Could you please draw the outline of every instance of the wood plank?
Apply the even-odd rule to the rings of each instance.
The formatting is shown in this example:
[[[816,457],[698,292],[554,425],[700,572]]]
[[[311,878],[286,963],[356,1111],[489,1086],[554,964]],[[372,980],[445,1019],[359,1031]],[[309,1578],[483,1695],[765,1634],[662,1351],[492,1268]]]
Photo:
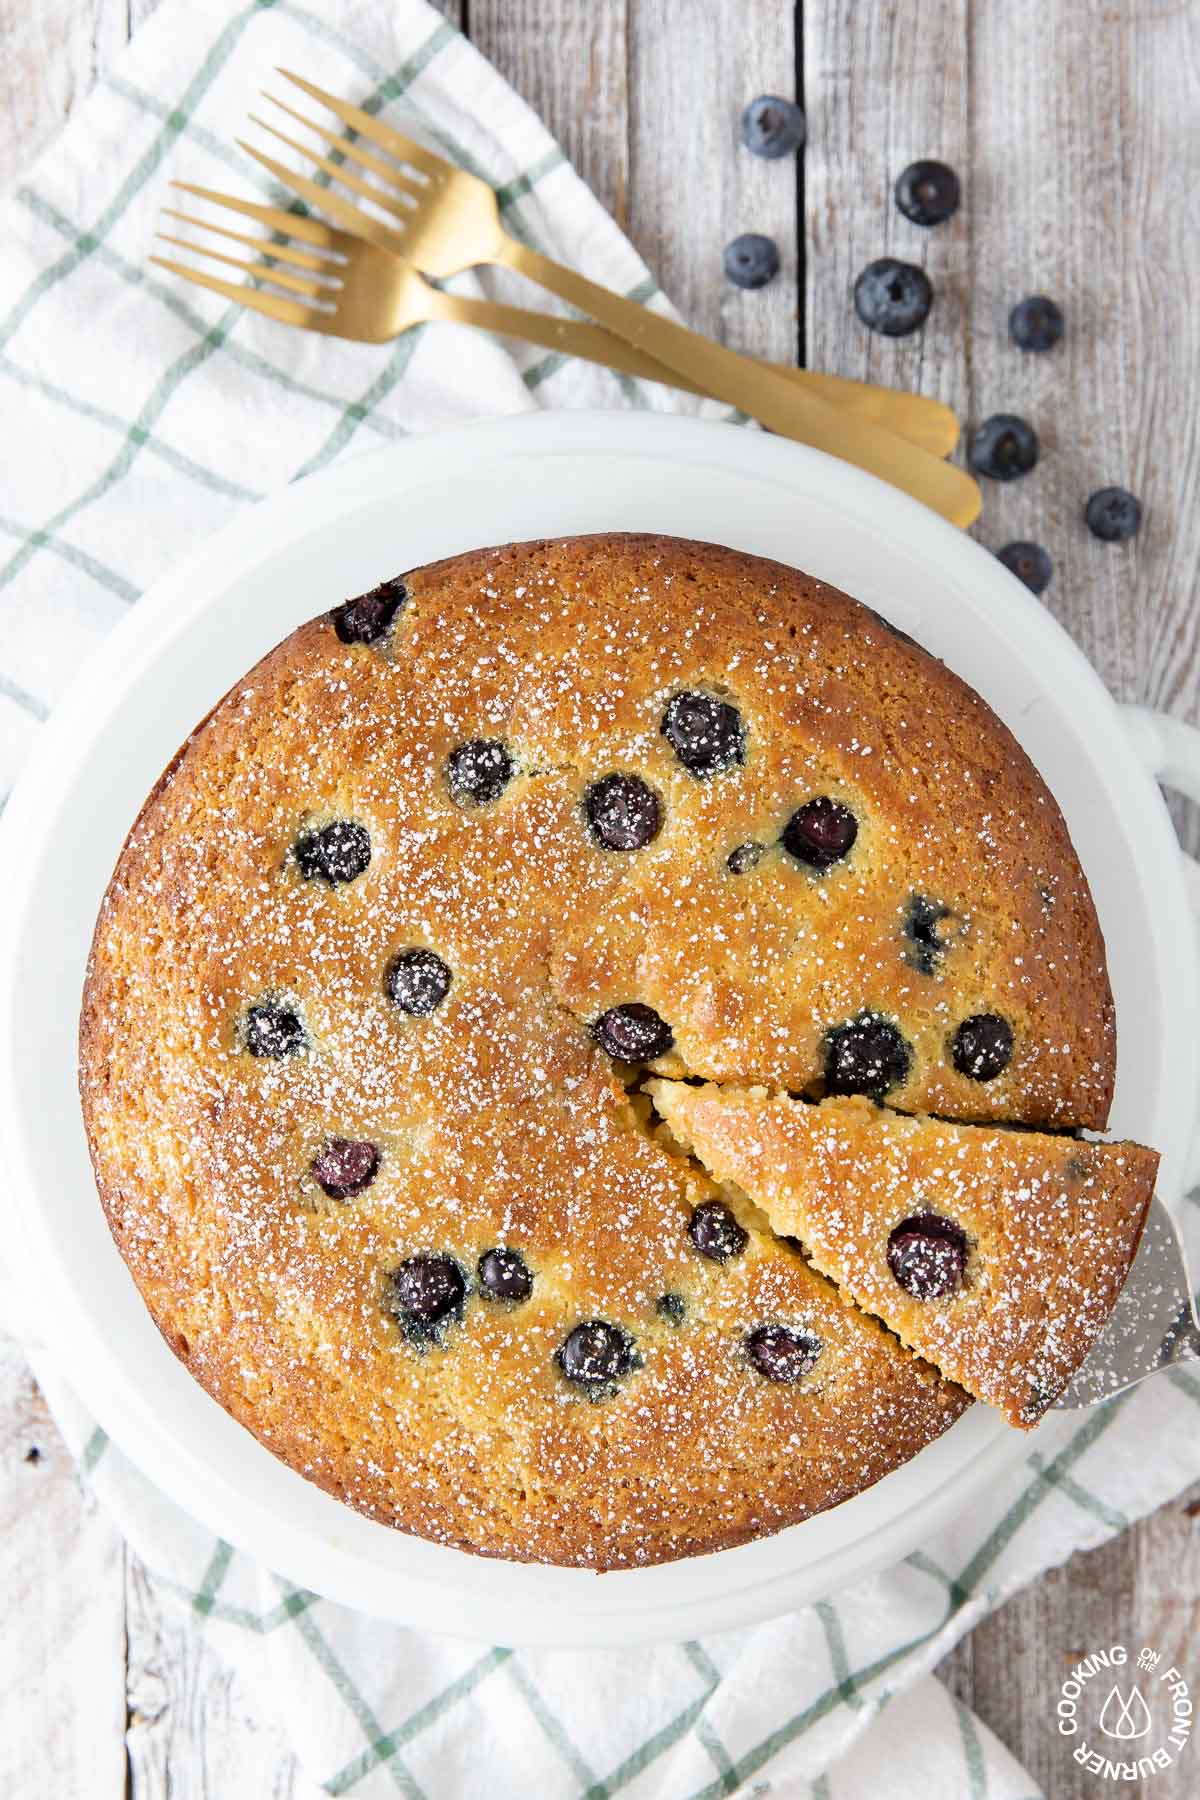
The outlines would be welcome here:
[[[28,0],[0,0],[0,43],[5,47],[0,62],[0,190],[19,179],[60,129],[75,106],[88,94],[97,75],[121,53],[133,32],[150,17],[162,0]],[[466,0],[430,0],[437,10],[461,28]]]
[[[44,145],[62,125],[71,108],[92,83],[94,35],[97,19],[92,5],[75,0],[41,0],[32,7],[27,0],[0,0],[0,41],[5,47],[0,62],[0,186],[7,187],[27,168]]]
[[[1034,474],[1010,484],[985,483],[985,511],[975,534],[993,549],[1017,537],[1044,541],[1057,566],[1045,600],[1118,696],[1167,705],[1183,717],[1200,717],[1200,518],[1185,498],[1196,481],[1200,452],[1189,409],[1172,401],[1179,369],[1193,367],[1200,286],[1200,234],[1194,227],[1200,156],[1193,124],[1195,78],[1200,59],[1200,13],[1188,7],[1095,10],[1069,1],[1017,0],[1002,8],[968,8],[966,0],[935,0],[918,10],[860,7],[847,0],[807,0],[804,32],[807,110],[808,328],[813,366],[920,387],[951,402],[973,423],[998,410],[1024,414],[1039,430],[1044,454]],[[891,342],[865,331],[852,312],[851,287],[861,267],[883,253],[926,265],[938,295],[929,325],[911,338]],[[891,185],[904,164],[919,155],[941,156],[964,175],[965,203],[955,220],[926,232],[904,220],[891,202]],[[1145,500],[1147,524],[1133,546],[1100,545],[1081,522],[1087,494],[1109,483],[1129,486]],[[1022,354],[1007,341],[1007,310],[1030,291],[1051,292],[1068,312],[1068,335],[1048,356]],[[1189,847],[1200,845],[1200,820],[1192,809],[1185,828]]]
[[[543,120],[580,174],[618,221],[625,224],[628,196],[627,0],[595,0],[587,6],[559,5],[553,0],[469,0],[469,34],[473,43]]]
[[[5,49],[0,61],[0,190],[21,177],[66,121],[72,110],[89,92],[97,75],[121,53],[134,30],[155,10],[162,0],[36,0],[0,0],[0,41]]]
[[[920,156],[937,156],[967,175],[969,154],[966,0],[931,0],[920,9],[857,6],[852,0],[807,0],[803,9],[804,100],[809,128],[805,167],[806,263],[806,323],[810,366],[930,393],[965,413],[969,399],[965,298],[969,291],[972,184],[967,181],[966,205],[952,221],[929,231],[907,223],[892,204],[891,187],[901,169]],[[866,264],[886,254],[926,266],[937,295],[931,320],[921,332],[894,341],[869,332],[855,316],[850,296],[854,279]]]
[[[17,1344],[7,1337],[0,1339],[0,1537],[4,1558],[0,1675],[0,1793],[18,1800],[122,1800],[125,1794],[124,1549],[118,1533],[83,1488]]]
[[[319,1800],[320,1789],[306,1777],[270,1713],[206,1640],[201,1625],[160,1589],[145,1567],[130,1555],[126,1593],[129,1641],[128,1698],[129,1800],[209,1800],[213,1796],[254,1796],[254,1800]]]
[[[1110,356],[1124,364],[1133,392],[1128,438],[1134,473],[1128,485],[1144,493],[1149,510],[1136,564],[1138,697],[1196,723],[1200,719],[1200,521],[1194,499],[1200,474],[1200,451],[1191,396],[1197,364],[1197,322],[1200,316],[1200,142],[1196,128],[1197,94],[1200,90],[1200,8],[1161,5],[1121,11],[1120,92],[1124,129],[1119,152],[1127,173],[1119,219],[1129,270],[1125,316],[1112,320],[1102,270],[1096,275],[1097,300]],[[1200,854],[1200,808],[1178,799],[1171,807],[1184,844],[1194,854]],[[1122,481],[1121,472],[1103,479]]]
[[[717,0],[701,9],[688,0],[601,0],[583,9],[555,0],[470,0],[471,38],[540,115],[602,202],[621,224],[690,324],[739,348],[795,362],[798,332],[796,244],[797,169],[794,158],[769,163],[749,155],[739,143],[739,120],[744,103],[762,91],[795,94],[795,53],[792,7]],[[721,258],[724,244],[742,231],[759,231],[777,239],[783,261],[782,273],[763,291],[740,293],[724,280]]]
[[[629,217],[629,233],[690,325],[739,349],[791,363],[797,360],[800,297],[797,258],[798,163],[794,156],[771,162],[751,155],[740,141],[740,118],[747,101],[764,91],[795,98],[795,38],[793,8],[785,4],[745,6],[744,0],[713,0],[701,9],[690,0],[630,0]],[[722,273],[724,245],[745,231],[772,237],[780,248],[782,270],[765,289],[749,292],[735,288]]]
[[[1126,153],[1131,128],[1126,85],[1127,34],[1114,14],[1105,30],[1084,7],[1059,6],[1050,18],[1033,0],[1017,0],[1005,22],[978,8],[971,48],[971,106],[975,176],[970,208],[971,418],[1006,409],[1031,417],[1043,441],[1042,461],[1031,476],[1006,485],[989,484],[983,537],[992,545],[1025,536],[1045,542],[1058,565],[1045,602],[1082,646],[1115,693],[1134,698],[1142,691],[1142,616],[1162,546],[1153,515],[1137,547],[1102,545],[1089,535],[1080,515],[1090,490],[1110,482],[1140,489],[1159,519],[1162,505],[1137,444],[1143,356],[1152,362],[1155,350],[1133,316],[1140,248],[1137,231],[1122,228],[1122,214],[1134,199]],[[1068,313],[1068,332],[1054,353],[1023,355],[1006,340],[1007,309],[1027,291],[1051,292]],[[1040,30],[1042,53],[1034,59],[1027,48]]]

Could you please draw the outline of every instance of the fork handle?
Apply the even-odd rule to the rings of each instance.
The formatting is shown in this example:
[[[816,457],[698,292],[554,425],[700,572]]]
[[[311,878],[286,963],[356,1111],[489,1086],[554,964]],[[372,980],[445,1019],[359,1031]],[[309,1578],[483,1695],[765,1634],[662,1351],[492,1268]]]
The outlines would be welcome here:
[[[742,410],[776,433],[802,441],[874,473],[965,528],[978,516],[982,500],[978,486],[968,475],[876,425],[838,411],[768,366],[738,354],[604,288],[503,233],[492,259],[528,277],[623,337],[631,345],[688,378],[708,394]]]
[[[708,391],[597,324],[430,289],[438,298],[430,309],[439,318],[518,338],[566,355],[581,358],[634,377],[661,382],[698,395]],[[929,398],[850,379],[772,363],[764,364],[794,385],[806,387],[826,403],[867,417],[938,457],[950,455],[960,433],[957,419],[951,408]]]

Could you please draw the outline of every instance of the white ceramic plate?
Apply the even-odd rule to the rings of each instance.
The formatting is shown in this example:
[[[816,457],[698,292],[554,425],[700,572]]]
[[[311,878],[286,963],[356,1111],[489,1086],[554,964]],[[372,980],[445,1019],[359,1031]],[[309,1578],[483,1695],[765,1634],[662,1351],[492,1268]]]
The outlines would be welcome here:
[[[713,540],[790,562],[845,588],[913,634],[983,694],[1014,731],[1054,789],[1092,885],[1107,941],[1120,1035],[1114,1129],[1163,1149],[1162,1197],[1177,1198],[1192,1135],[1197,1091],[1194,947],[1178,852],[1163,802],[1098,677],[1045,611],[986,551],[904,496],[836,460],[766,434],[653,414],[542,414],[483,423],[357,458],[247,512],[159,584],[111,637],[49,724],[0,826],[0,1111],[7,1204],[25,1244],[26,1276],[65,1374],[110,1435],[163,1491],[212,1529],[299,1584],[383,1617],[509,1644],[607,1645],[690,1636],[777,1615],[900,1557],[1028,1450],[1029,1440],[979,1406],[909,1464],[830,1513],[744,1547],[656,1568],[604,1575],[490,1562],[403,1536],[353,1513],[274,1459],[205,1395],[161,1342],[111,1242],[95,1194],[74,1085],[78,1002],[96,907],[137,807],[186,733],[253,662],[301,621],[395,572],[454,552],[506,540],[608,529],[642,529]]]

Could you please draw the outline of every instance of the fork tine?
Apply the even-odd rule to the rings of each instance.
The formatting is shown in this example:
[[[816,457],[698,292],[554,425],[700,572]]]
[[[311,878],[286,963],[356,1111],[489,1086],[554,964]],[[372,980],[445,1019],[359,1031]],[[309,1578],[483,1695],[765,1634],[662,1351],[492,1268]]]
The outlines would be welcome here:
[[[163,207],[164,215],[261,251],[272,258],[314,271],[327,273],[335,277],[340,275],[341,264],[311,252],[302,251],[289,244],[281,244],[222,226],[169,207]]]
[[[174,260],[151,255],[148,259],[151,263],[167,270],[194,284],[208,289],[237,304],[259,312],[277,321],[304,328],[326,329],[326,318],[298,302],[263,293],[259,290],[223,280]]]
[[[349,201],[284,165],[244,140],[237,139],[238,145],[270,172],[286,187],[330,213],[352,233],[400,256],[405,255],[405,243],[401,233],[364,213]]]
[[[333,240],[330,228],[321,221],[175,179],[171,186],[256,220],[267,227],[324,248],[333,248]]]
[[[446,160],[355,106],[336,97],[291,71],[277,66],[278,72],[363,135],[419,170],[431,176],[443,176],[453,171],[453,165]]]
[[[333,299],[333,291],[319,283],[290,274],[285,271],[271,268],[266,263],[249,261],[230,256],[222,252],[164,232],[158,232],[156,237],[187,250],[193,255],[217,261],[240,271],[256,280],[264,280],[293,292],[303,294],[314,299]]]
[[[377,187],[361,180],[348,172],[343,165],[320,155],[282,132],[257,115],[250,114],[251,120],[347,188],[378,205],[393,216],[407,223],[412,217],[412,207],[396,199]]]
[[[424,199],[428,193],[428,184],[411,180],[390,164],[364,150],[361,145],[339,133],[324,127],[270,94],[264,93],[263,97],[340,151],[346,156],[372,171],[384,181],[416,199]]]

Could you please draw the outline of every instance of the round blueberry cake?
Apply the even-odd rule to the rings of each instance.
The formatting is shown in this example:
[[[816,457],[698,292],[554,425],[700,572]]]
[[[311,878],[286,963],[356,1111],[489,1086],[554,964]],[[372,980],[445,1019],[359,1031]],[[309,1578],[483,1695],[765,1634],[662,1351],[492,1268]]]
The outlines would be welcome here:
[[[719,1548],[801,1519],[870,1485],[945,1430],[970,1397],[843,1292],[737,1185],[719,1181],[668,1129],[647,1078],[756,1088],[815,1101],[850,1095],[898,1112],[1062,1130],[1106,1125],[1114,1073],[1114,1025],[1102,940],[1085,881],[1054,800],[1005,727],[961,680],[872,611],[798,571],[708,544],[619,534],[485,549],[386,581],[298,629],[225,696],[164,773],[130,834],[98,917],[81,1021],[81,1093],[99,1188],[115,1240],[163,1336],[213,1397],[292,1467],[373,1518],[434,1540],[510,1558],[614,1569]]]

